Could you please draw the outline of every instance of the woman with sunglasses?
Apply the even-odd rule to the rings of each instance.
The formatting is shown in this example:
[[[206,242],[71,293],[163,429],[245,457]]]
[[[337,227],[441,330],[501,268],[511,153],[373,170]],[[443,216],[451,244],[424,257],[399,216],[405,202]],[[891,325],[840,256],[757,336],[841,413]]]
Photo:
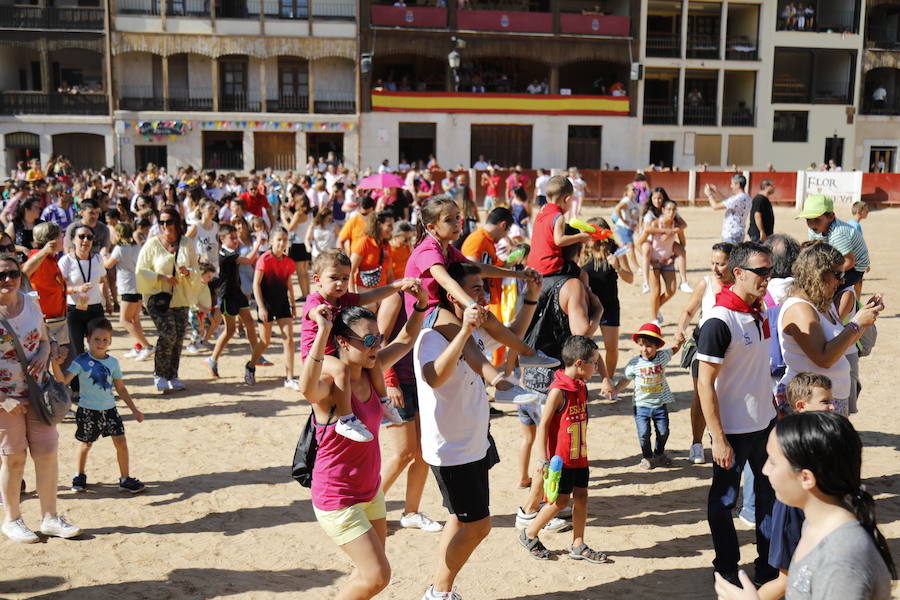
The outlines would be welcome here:
[[[385,502],[381,487],[380,471],[381,455],[377,437],[382,415],[381,402],[368,375],[377,361],[386,369],[410,351],[421,327],[428,298],[423,287],[416,286],[414,311],[398,336],[382,348],[383,336],[379,331],[374,313],[362,306],[347,307],[335,318],[327,305],[321,304],[307,315],[317,323],[317,334],[301,373],[301,392],[312,403],[318,450],[312,478],[311,495],[316,518],[327,534],[348,556],[354,564],[353,572],[337,595],[339,599],[370,599],[389,585],[391,570],[385,552],[387,531]],[[336,395],[350,392],[353,411],[376,437],[373,443],[358,443],[335,433],[334,399]],[[325,355],[325,350],[333,334],[336,356]]]
[[[32,248],[34,226],[43,222],[40,218],[41,210],[40,198],[32,194],[17,206],[14,219],[6,226],[6,233],[15,240],[17,254],[20,262],[27,260],[27,255]]]
[[[148,312],[158,331],[159,338],[155,347],[154,378],[157,390],[161,392],[185,390],[186,386],[178,379],[178,372],[183,340],[188,324],[188,307],[195,303],[202,281],[200,275],[196,246],[191,240],[182,241],[183,233],[182,221],[175,206],[167,205],[161,209],[158,222],[159,234],[150,238],[140,251],[136,266],[137,290],[146,300]]]
[[[80,535],[81,530],[57,514],[56,499],[58,480],[58,434],[56,427],[43,424],[35,410],[29,406],[27,385],[13,338],[20,339],[28,365],[28,373],[37,377],[46,372],[51,350],[40,307],[32,297],[20,291],[22,271],[14,254],[2,254],[0,258],[0,315],[9,325],[0,324],[0,372],[4,376],[0,380],[0,480],[4,514],[1,532],[14,542],[34,543],[40,540],[26,524],[20,511],[21,484],[27,456],[30,451],[36,474],[37,490],[42,518],[40,530],[43,535],[70,538]]]
[[[880,293],[876,295],[844,326],[833,305],[833,299],[843,280],[842,266],[845,258],[835,248],[824,242],[817,242],[803,249],[793,267],[794,281],[792,291],[779,312],[777,327],[780,332],[780,344],[786,371],[779,384],[784,386],[798,373],[807,371],[821,374],[831,378],[835,411],[845,416],[849,415],[848,399],[850,395],[850,365],[845,356],[848,347],[859,340],[863,330],[873,325],[883,307]]]
[[[72,356],[77,356],[85,352],[84,341],[87,335],[87,325],[92,319],[104,317],[102,286],[106,278],[106,270],[100,255],[92,251],[94,240],[94,230],[86,224],[80,224],[70,229],[71,250],[58,261],[59,268],[66,283],[67,293],[67,317]]]

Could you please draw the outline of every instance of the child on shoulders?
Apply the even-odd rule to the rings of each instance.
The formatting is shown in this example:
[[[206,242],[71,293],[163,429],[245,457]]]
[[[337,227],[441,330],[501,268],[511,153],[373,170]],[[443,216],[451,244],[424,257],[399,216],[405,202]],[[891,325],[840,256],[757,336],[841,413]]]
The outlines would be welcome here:
[[[558,273],[563,267],[564,263],[561,248],[570,245],[590,242],[592,238],[590,233],[565,234],[565,214],[568,209],[570,200],[574,193],[573,185],[567,177],[558,175],[551,178],[547,186],[547,203],[543,206],[535,219],[532,234],[532,247],[527,264],[543,275],[552,275]]]

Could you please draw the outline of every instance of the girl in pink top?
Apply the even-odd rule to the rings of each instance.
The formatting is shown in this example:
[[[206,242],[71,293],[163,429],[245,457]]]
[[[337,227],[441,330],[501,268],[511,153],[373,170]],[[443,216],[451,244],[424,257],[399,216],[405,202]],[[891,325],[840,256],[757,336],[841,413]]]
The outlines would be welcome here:
[[[370,375],[377,360],[387,369],[409,352],[420,330],[427,305],[425,292],[419,285],[414,290],[417,300],[405,327],[393,341],[381,349],[383,337],[378,330],[375,314],[363,306],[347,307],[333,322],[331,308],[325,304],[318,305],[309,315],[317,324],[317,333],[301,374],[301,392],[312,403],[318,448],[311,490],[312,500],[317,518],[322,526],[354,563],[353,573],[337,596],[344,598],[372,598],[389,584],[390,568],[385,552],[386,524],[384,498],[380,490],[380,449],[377,438],[382,412]],[[335,433],[333,413],[337,395],[349,394],[354,414],[363,421],[376,438],[373,443],[357,443]],[[338,356],[325,355],[325,348],[333,332]]]

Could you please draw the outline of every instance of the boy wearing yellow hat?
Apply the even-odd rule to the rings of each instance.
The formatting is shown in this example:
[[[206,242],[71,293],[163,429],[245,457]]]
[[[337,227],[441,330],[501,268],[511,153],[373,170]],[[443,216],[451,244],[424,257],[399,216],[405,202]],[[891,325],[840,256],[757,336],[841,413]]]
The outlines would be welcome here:
[[[640,353],[629,361],[625,368],[625,378],[619,381],[616,387],[617,392],[627,387],[632,379],[636,382],[633,399],[634,407],[634,417],[641,446],[642,458],[638,467],[648,471],[656,466],[671,466],[672,462],[665,453],[665,446],[669,433],[669,418],[667,405],[675,401],[665,377],[665,367],[686,340],[682,332],[676,335],[676,344],[669,349],[661,350],[665,343],[658,325],[654,323],[646,323],[631,337],[640,349]],[[656,432],[656,441],[655,448],[651,448],[650,435],[650,427],[651,421]]]

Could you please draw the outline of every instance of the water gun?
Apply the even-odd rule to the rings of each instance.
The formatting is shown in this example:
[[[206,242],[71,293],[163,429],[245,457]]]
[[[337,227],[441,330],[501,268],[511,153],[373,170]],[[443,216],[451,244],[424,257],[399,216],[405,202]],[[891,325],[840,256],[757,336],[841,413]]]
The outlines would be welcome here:
[[[544,477],[544,493],[550,503],[555,502],[559,494],[559,484],[562,473],[563,462],[560,456],[556,455],[550,460],[549,467]]]
[[[595,240],[602,241],[612,237],[613,233],[611,230],[598,228],[580,219],[574,219],[568,223],[572,227],[582,232],[590,233]]]
[[[518,248],[510,252],[505,261],[507,265],[514,265],[518,263],[525,254],[525,248]]]

